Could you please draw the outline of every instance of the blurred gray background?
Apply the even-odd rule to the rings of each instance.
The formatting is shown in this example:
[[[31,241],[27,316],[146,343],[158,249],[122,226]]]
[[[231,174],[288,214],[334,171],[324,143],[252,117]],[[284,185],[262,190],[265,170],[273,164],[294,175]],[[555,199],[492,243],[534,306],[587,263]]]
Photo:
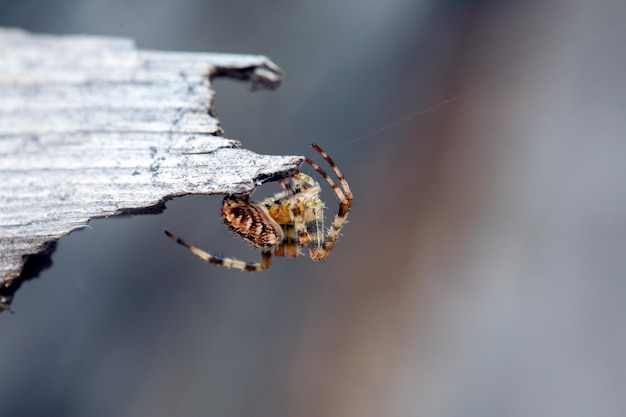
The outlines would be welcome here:
[[[446,0],[230,1],[172,0],[150,1],[0,1],[0,24],[44,33],[113,35],[132,38],[143,49],[231,52],[267,55],[287,72],[284,85],[276,91],[251,93],[245,84],[216,79],[217,107],[226,134],[258,153],[315,155],[308,145],[315,141],[330,152],[348,178],[357,199],[341,243],[326,261],[276,259],[271,270],[253,275],[207,265],[162,235],[165,227],[206,250],[255,261],[260,255],[230,234],[218,219],[222,196],[194,196],[169,201],[163,214],[102,219],[60,241],[51,267],[21,288],[13,305],[16,314],[0,314],[0,414],[4,416],[434,416],[626,416],[626,4],[623,0],[461,1]],[[254,198],[262,198],[276,190],[270,185],[257,189]],[[332,193],[324,192],[330,216],[337,206]]]

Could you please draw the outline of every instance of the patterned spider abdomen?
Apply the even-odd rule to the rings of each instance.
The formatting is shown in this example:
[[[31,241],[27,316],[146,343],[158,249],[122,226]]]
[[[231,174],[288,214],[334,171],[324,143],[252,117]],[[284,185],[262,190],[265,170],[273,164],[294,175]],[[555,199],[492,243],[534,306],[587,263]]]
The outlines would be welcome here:
[[[233,232],[254,246],[263,249],[271,248],[281,243],[283,239],[283,233],[279,224],[273,220],[266,208],[261,205],[255,203],[251,203],[247,198],[232,196],[232,195],[225,198],[222,206],[221,217],[226,226]]]

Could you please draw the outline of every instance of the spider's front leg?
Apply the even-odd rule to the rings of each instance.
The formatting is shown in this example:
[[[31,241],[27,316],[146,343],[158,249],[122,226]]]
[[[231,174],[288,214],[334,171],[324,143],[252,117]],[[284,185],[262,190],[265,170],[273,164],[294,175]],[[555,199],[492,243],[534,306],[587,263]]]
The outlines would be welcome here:
[[[317,171],[332,188],[339,201],[339,209],[327,234],[322,246],[310,249],[310,255],[313,260],[320,260],[326,258],[331,252],[338,242],[343,226],[347,223],[347,219],[353,200],[353,195],[345,178],[331,157],[322,149],[316,143],[311,146],[324,158],[336,175],[339,181],[341,187],[337,186],[330,176],[314,162],[306,157],[306,162],[316,171]]]

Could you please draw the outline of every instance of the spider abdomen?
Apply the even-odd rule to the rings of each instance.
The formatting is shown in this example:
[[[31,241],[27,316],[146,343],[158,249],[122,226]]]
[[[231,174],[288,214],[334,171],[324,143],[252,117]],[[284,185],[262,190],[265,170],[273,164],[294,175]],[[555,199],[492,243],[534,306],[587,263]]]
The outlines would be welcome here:
[[[271,248],[281,243],[283,239],[283,233],[279,224],[273,220],[266,208],[259,204],[249,202],[247,199],[234,196],[227,196],[224,200],[221,213],[221,217],[227,227],[233,232],[256,247],[261,248]]]

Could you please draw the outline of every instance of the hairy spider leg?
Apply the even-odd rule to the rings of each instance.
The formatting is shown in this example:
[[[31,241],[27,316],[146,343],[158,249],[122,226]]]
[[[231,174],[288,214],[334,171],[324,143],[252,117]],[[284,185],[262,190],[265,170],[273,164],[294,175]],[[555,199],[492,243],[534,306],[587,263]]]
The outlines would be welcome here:
[[[285,191],[280,197],[283,203],[287,203],[288,209],[284,211],[289,214],[289,220],[284,226],[283,231],[286,236],[293,236],[296,242],[299,256],[301,253],[299,249],[302,246],[313,246],[322,247],[324,239],[324,222],[323,209],[324,205],[319,196],[321,189],[318,183],[311,177],[303,173],[298,173],[287,179],[291,180],[280,183]]]
[[[272,208],[268,208],[272,216],[279,224],[283,232],[283,241],[276,247],[274,252],[276,256],[292,257],[296,257],[301,254],[299,248],[298,229],[299,227],[292,215],[294,208],[298,205],[294,203],[294,192],[290,182],[289,178],[281,177],[280,184],[283,190],[283,194],[276,197],[273,202]]]

